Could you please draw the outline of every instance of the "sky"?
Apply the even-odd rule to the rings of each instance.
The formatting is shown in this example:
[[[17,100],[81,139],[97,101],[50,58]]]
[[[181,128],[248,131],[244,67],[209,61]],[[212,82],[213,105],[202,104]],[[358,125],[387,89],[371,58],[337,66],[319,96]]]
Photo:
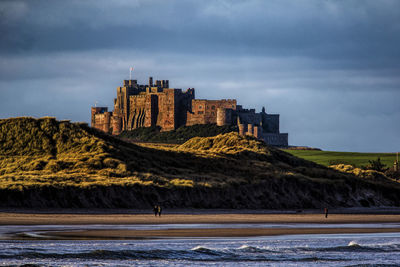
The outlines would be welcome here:
[[[90,107],[96,104],[112,108],[116,90],[129,75],[129,67],[134,66],[133,78],[144,84],[150,75],[157,79],[168,79],[172,88],[196,88],[196,98],[211,99],[233,98],[246,108],[255,108],[258,112],[265,105],[267,113],[279,113],[281,120],[281,132],[289,132],[289,144],[320,148],[324,150],[370,152],[400,152],[400,0],[292,0],[203,0],[85,0],[56,1],[26,0],[0,0],[0,118],[20,116],[53,116],[74,121],[90,121]]]

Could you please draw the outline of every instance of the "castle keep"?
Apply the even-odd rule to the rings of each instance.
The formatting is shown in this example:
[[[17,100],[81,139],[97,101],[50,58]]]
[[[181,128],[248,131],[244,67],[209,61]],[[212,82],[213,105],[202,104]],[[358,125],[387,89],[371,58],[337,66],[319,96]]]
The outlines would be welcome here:
[[[198,124],[209,124],[213,123],[220,126],[225,125],[237,125],[241,135],[251,135],[264,140],[267,144],[279,146],[288,146],[288,134],[279,132],[279,114],[267,114],[264,107],[260,113],[256,113],[254,109],[243,109],[241,105],[237,105],[237,101],[233,99],[211,100],[195,99],[195,92],[193,88],[185,90],[169,88],[169,80],[157,80],[154,84],[151,76],[147,85],[139,85],[136,80],[124,80],[123,86],[117,88],[117,98],[114,99],[114,111],[110,112],[107,107],[91,107],[91,125],[98,129],[115,135],[119,134],[123,131],[144,127],[159,126],[163,132],[176,129],[182,126],[188,126]]]

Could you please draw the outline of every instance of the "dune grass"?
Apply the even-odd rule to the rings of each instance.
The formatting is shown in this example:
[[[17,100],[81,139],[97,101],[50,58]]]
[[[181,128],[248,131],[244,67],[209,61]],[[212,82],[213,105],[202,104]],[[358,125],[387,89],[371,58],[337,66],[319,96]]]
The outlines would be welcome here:
[[[381,160],[381,162],[389,167],[393,166],[393,164],[396,158],[396,153],[369,153],[347,152],[324,151],[312,150],[283,150],[295,156],[326,166],[342,164],[351,165],[355,167],[360,167],[368,165],[370,160],[375,160],[379,157]]]
[[[314,207],[322,201],[328,201],[334,205],[343,205],[341,198],[358,205],[359,199],[351,197],[350,192],[364,188],[377,188],[382,191],[389,192],[393,199],[397,199],[399,184],[387,179],[364,179],[307,161],[275,148],[267,146],[262,142],[252,137],[239,135],[233,132],[210,137],[199,137],[191,139],[181,145],[136,145],[81,124],[57,121],[53,118],[16,118],[0,120],[0,192],[0,199],[14,203],[25,196],[25,192],[36,192],[32,196],[39,195],[38,206],[50,191],[49,201],[54,198],[58,198],[59,203],[64,203],[62,192],[75,189],[72,200],[78,206],[88,203],[102,203],[107,206],[132,205],[133,200],[142,203],[150,203],[154,199],[168,198],[172,206],[188,205],[189,199],[192,207],[297,207],[301,206]],[[335,199],[338,192],[344,196]],[[114,199],[112,204],[108,203],[109,199]],[[68,206],[70,202],[65,202],[64,206]],[[369,199],[367,203],[375,203]],[[83,196],[81,190],[86,190]]]
[[[227,133],[232,132],[237,132],[237,127],[229,125],[222,126],[218,126],[215,124],[196,124],[198,125],[187,126],[183,126],[175,130],[163,132],[160,131],[161,127],[145,127],[139,128],[129,131],[125,131],[119,135],[120,137],[125,139],[132,140],[139,142],[168,143],[171,144],[181,144],[187,141],[192,138],[197,137],[209,137]]]
[[[0,188],[16,188],[49,186],[60,187],[73,186],[80,187],[122,185],[152,185],[160,187],[199,187],[225,186],[229,184],[256,182],[272,175],[282,177],[296,175],[305,170],[289,171],[291,163],[299,161],[295,158],[291,158],[275,149],[266,147],[264,143],[252,137],[243,137],[233,132],[212,137],[194,138],[179,146],[166,146],[162,148],[155,146],[140,146],[126,142],[86,126],[67,122],[59,122],[52,118],[35,119],[31,118],[17,118],[0,121]],[[280,160],[275,159],[280,154]]]

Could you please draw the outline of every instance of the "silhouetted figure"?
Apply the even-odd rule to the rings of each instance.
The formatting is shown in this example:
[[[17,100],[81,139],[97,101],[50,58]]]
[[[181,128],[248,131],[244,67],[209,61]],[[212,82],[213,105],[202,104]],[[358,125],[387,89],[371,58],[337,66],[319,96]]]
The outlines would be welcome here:
[[[158,206],[158,215],[161,216],[162,211],[162,207],[160,206]]]
[[[153,211],[155,215],[156,216],[157,216],[159,209],[159,208],[156,204],[153,209]]]
[[[328,208],[326,208],[324,209],[325,217],[326,218],[328,218]]]

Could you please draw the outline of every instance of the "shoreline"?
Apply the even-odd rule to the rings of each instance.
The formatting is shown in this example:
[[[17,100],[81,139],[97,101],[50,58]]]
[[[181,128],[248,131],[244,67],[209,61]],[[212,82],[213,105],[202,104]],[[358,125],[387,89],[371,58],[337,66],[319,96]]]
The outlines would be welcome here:
[[[400,233],[400,228],[243,228],[239,229],[235,228],[218,228],[200,229],[178,229],[156,230],[114,230],[110,229],[96,230],[62,231],[49,232],[48,239],[75,240],[104,240],[125,239],[130,240],[151,239],[184,238],[239,238],[252,237],[271,236],[294,235],[327,234],[356,234],[379,233]]]

